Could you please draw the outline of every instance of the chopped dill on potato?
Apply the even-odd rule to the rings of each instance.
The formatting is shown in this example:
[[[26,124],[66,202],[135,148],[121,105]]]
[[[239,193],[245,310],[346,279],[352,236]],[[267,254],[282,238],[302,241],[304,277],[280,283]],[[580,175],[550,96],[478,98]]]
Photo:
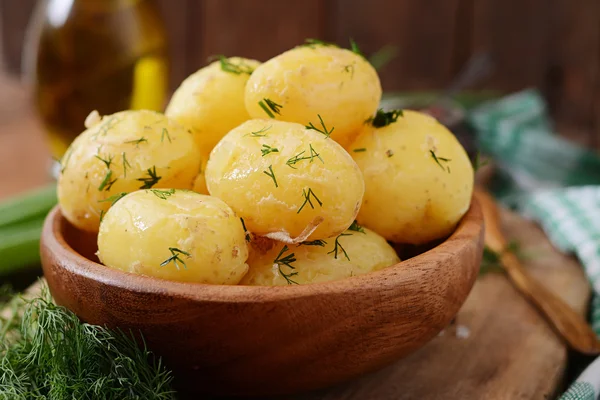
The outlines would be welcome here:
[[[246,74],[250,75],[255,69],[241,61],[237,64],[233,62],[228,58],[223,55],[218,55],[216,56],[219,60],[221,69],[226,72],[232,73],[238,75],[242,74]]]
[[[269,130],[273,126],[266,126],[261,129],[260,130],[251,132],[245,136],[249,135],[255,137],[266,137],[267,135],[265,132]]]
[[[272,167],[272,165],[271,165],[268,167],[269,171],[268,173],[265,169],[265,171],[263,171],[263,173],[270,177],[271,177],[274,182],[276,189],[278,186],[278,184],[274,173]]]
[[[364,152],[368,149],[364,148],[355,148],[357,149],[353,149],[353,152],[357,153],[360,152]]]
[[[286,165],[294,169],[296,169],[295,164],[303,160],[311,160],[308,162],[312,163],[312,162],[315,157],[319,159],[323,164],[324,162],[322,158],[321,158],[319,153],[316,152],[312,146],[312,144],[309,144],[310,155],[306,156],[302,156],[306,152],[304,151],[303,151],[297,154],[286,161]]]
[[[357,221],[355,219],[353,222],[347,230],[359,232],[364,234],[366,233],[363,227],[359,225]]]
[[[140,146],[138,145],[145,142],[146,143],[149,141],[143,136],[138,139],[127,141],[123,143],[128,144],[135,144],[137,148],[138,147]]]
[[[188,269],[187,268],[185,261],[180,258],[181,255],[185,255],[189,258],[191,257],[190,253],[184,251],[177,248],[171,247],[168,248],[171,253],[171,257],[168,258],[160,264],[161,267],[165,266],[172,262],[179,271],[180,267],[179,269],[179,263],[182,265],[184,269]]]
[[[299,245],[314,246],[318,246],[323,247],[328,243],[324,240],[318,239],[320,240],[306,241],[302,242],[297,245],[301,246]]]
[[[281,258],[283,254],[289,250],[288,246],[284,244],[284,246],[277,256],[273,262],[277,266],[280,273],[286,280],[288,285],[295,284],[299,284],[290,278],[299,274],[295,271],[288,274],[284,273],[280,266],[284,265],[293,270],[296,268],[291,263],[296,262],[295,253],[288,254],[286,257]]]
[[[175,189],[171,188],[171,189],[162,190],[158,189],[151,189],[150,191],[157,197],[164,200],[171,196],[175,193]]]
[[[280,151],[278,149],[265,144],[263,144],[261,149],[262,155],[263,157],[271,153],[275,153]]]
[[[337,236],[335,240],[334,249],[327,253],[328,254],[334,253],[334,258],[337,259],[338,257],[338,251],[341,250],[341,251],[348,261],[350,261],[350,259],[347,253],[339,241],[340,237],[346,236],[350,236],[353,234],[347,233],[342,233]]]
[[[383,111],[383,109],[378,109],[376,115],[373,117],[368,118],[365,122],[366,124],[370,124],[375,127],[378,128],[384,127],[391,124],[396,122],[399,117],[403,116],[403,110],[394,110],[387,112]]]
[[[307,192],[306,189],[303,189],[304,202],[298,210],[297,213],[300,213],[307,203],[309,204],[312,209],[314,209],[314,206],[310,198],[311,194],[315,200],[316,200],[321,207],[323,204],[310,187]]]
[[[447,163],[451,161],[451,159],[440,157],[439,158],[433,150],[429,150],[429,151],[431,155],[434,160],[438,165],[443,170],[449,173],[451,172],[449,167],[447,164],[446,166],[442,165],[442,162]]]
[[[99,202],[110,202],[112,207],[112,205],[113,205],[126,195],[129,194],[126,192],[121,192],[102,200],[99,200]]]
[[[270,118],[275,118],[275,115],[273,113],[280,115],[281,115],[280,110],[283,106],[267,98],[263,98],[263,100],[259,101],[259,105],[265,112]]]
[[[148,177],[146,177],[135,179],[138,181],[143,182],[143,185],[138,189],[149,189],[153,187],[154,185],[160,181],[161,177],[156,175],[156,168],[154,165],[152,168],[148,168],[146,173],[148,174]]]
[[[306,129],[314,130],[321,133],[327,137],[325,138],[329,138],[331,134],[334,130],[336,128],[332,127],[330,131],[327,128],[320,114],[317,114],[318,117],[321,124],[322,129],[315,127],[311,121],[309,125],[305,125]]]
[[[161,143],[163,142],[165,137],[168,139],[169,143],[171,143],[171,139],[168,130],[165,128],[162,129],[161,138]]]

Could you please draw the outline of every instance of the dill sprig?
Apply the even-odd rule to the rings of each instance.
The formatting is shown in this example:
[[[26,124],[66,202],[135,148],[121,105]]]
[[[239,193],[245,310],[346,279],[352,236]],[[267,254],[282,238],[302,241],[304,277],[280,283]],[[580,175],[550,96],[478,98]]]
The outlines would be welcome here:
[[[384,127],[392,123],[395,123],[399,117],[403,116],[403,110],[393,110],[388,112],[384,112],[383,109],[378,109],[375,116],[368,118],[365,122],[366,124],[370,124],[375,127],[378,128]]]
[[[308,126],[306,124],[305,128],[310,130],[314,130],[321,133],[327,137],[325,138],[329,138],[329,137],[334,130],[336,128],[332,127],[330,131],[327,128],[320,114],[317,114],[321,124],[322,129],[315,127],[311,121]]]
[[[273,113],[280,115],[280,110],[283,106],[267,98],[263,98],[263,100],[259,101],[259,105],[265,112],[270,118],[275,118],[275,115]]]
[[[449,173],[451,172],[450,167],[446,165],[447,166],[442,165],[442,162],[447,163],[451,161],[451,159],[440,157],[437,156],[434,150],[429,150],[431,156],[437,164],[443,170]]]
[[[317,46],[332,47],[340,47],[336,44],[331,42],[327,42],[319,39],[310,38],[306,38],[304,44],[301,45],[301,46],[313,48],[316,48]]]
[[[138,139],[127,141],[123,143],[128,144],[135,144],[137,148],[138,146],[139,148],[139,144],[143,143],[147,143],[148,142],[147,138],[146,138],[142,136]]]
[[[11,299],[9,312],[0,318],[0,398],[15,400],[44,399],[97,399],[112,400],[130,398],[165,400],[175,399],[175,394],[170,387],[173,377],[158,357],[154,357],[147,349],[143,337],[140,341],[134,331],[124,332],[81,322],[77,316],[68,310],[53,303],[48,290],[44,285],[39,297],[27,301],[17,297]]]
[[[351,48],[350,48],[352,52],[358,55],[364,59],[366,60],[366,58],[362,51],[360,49],[357,43],[351,38],[349,40]]]
[[[360,152],[366,152],[367,149],[365,148],[355,148],[357,149],[353,149],[353,152],[357,153]]]
[[[263,144],[261,150],[262,155],[263,157],[271,153],[275,153],[280,151],[278,149],[265,144]]]
[[[93,156],[98,159],[105,164],[107,169],[110,169],[113,159],[113,157],[112,155],[108,155],[107,158],[103,158],[98,155]]]
[[[295,155],[286,161],[286,165],[294,169],[298,169],[294,165],[303,160],[311,160],[308,162],[312,163],[314,158],[318,158],[323,164],[324,162],[322,158],[321,158],[319,153],[312,147],[312,144],[309,144],[309,148],[310,154],[311,155],[305,156],[302,155],[306,152],[304,151],[303,151]]]
[[[353,234],[347,233],[342,233],[337,236],[335,240],[334,249],[326,254],[330,254],[332,253],[334,254],[334,258],[337,259],[338,257],[338,253],[340,250],[349,262],[351,260],[350,259],[347,253],[339,241],[340,237],[346,236],[350,236]]]
[[[314,209],[314,206],[312,202],[310,196],[311,198],[311,194],[320,206],[323,204],[313,191],[312,188],[309,188],[308,191],[305,189],[303,189],[304,202],[298,210],[297,213],[300,213],[307,203],[309,204],[312,209]]]
[[[357,221],[355,219],[353,222],[348,229],[348,230],[358,232],[365,234],[367,234],[366,233],[363,227],[359,225]]]
[[[111,203],[111,207],[122,198],[128,194],[127,192],[121,192],[102,200],[99,200],[99,202],[109,202]]]
[[[110,129],[111,129],[118,124],[121,120],[116,118],[115,116],[110,116],[110,117],[100,124],[95,133],[92,135],[94,140],[96,140],[99,135],[106,136],[106,135]]]
[[[244,219],[240,217],[241,222],[245,233],[245,240],[248,242],[250,242],[252,238],[251,234],[248,230],[245,225],[245,223]]]
[[[347,64],[349,65],[345,65],[343,69],[344,72],[350,73],[350,78],[353,79],[354,73],[354,65],[352,64]]]
[[[171,139],[168,130],[165,128],[163,128],[161,134],[161,143],[163,142],[165,137],[168,139],[169,143],[171,143]]]
[[[481,158],[481,154],[478,152],[477,152],[474,159],[472,164],[473,166],[474,172],[476,172],[482,167],[488,164],[489,162],[488,158],[482,161]]]
[[[274,173],[272,167],[272,165],[271,165],[268,167],[269,171],[268,173],[265,169],[265,171],[263,171],[263,173],[270,177],[271,177],[274,182],[276,189],[278,186],[278,184]]]
[[[328,243],[324,240],[315,240],[311,241],[306,241],[299,243],[299,247],[300,245],[313,246],[318,246],[323,247]]]
[[[122,163],[123,167],[124,177],[126,177],[128,167],[131,168],[131,166],[126,157],[126,153],[124,152],[122,152]]]
[[[248,134],[247,134],[243,136],[247,136],[249,135],[255,137],[266,137],[267,135],[265,132],[269,130],[273,126],[266,126],[261,129],[261,130],[253,132],[251,132]]]
[[[143,182],[143,185],[139,188],[142,189],[149,189],[153,187],[154,185],[160,181],[161,177],[156,175],[156,168],[154,165],[152,168],[148,168],[146,174],[147,172],[148,177],[146,177],[135,179],[138,181]]]
[[[160,264],[160,268],[161,267],[165,266],[172,262],[179,271],[179,264],[183,265],[183,269],[187,269],[187,267],[185,261],[180,258],[182,254],[183,255],[187,256],[187,259],[191,257],[190,253],[181,250],[177,248],[171,247],[168,248],[172,256],[168,258]]]
[[[295,253],[288,254],[288,255],[282,258],[283,254],[289,250],[288,246],[285,244],[274,261],[274,264],[277,265],[278,269],[280,273],[286,280],[288,285],[295,284],[299,284],[290,278],[299,274],[295,271],[295,267],[291,263],[296,262]],[[288,274],[284,273],[282,269],[281,270],[282,265],[286,266],[295,272],[291,272]]]
[[[114,183],[119,179],[117,178],[111,180],[112,174],[113,174],[112,170],[108,169],[106,174],[104,178],[100,184],[98,188],[98,191],[102,191],[104,190],[109,191]]]
[[[157,197],[164,200],[171,196],[175,193],[175,189],[174,190],[173,188],[164,190],[158,189],[151,189],[150,191]]]
[[[223,71],[231,73],[238,75],[242,74],[246,74],[250,75],[254,72],[254,68],[246,64],[241,60],[236,64],[234,63],[228,58],[223,55],[216,55],[220,62],[220,66]]]

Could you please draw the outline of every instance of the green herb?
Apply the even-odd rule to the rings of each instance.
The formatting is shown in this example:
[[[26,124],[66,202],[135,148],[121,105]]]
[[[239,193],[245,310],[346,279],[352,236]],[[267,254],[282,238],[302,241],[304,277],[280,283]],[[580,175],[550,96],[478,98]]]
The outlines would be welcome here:
[[[390,149],[389,148],[386,152],[386,154],[388,158],[393,156],[394,154],[392,150]]]
[[[131,168],[131,166],[128,161],[126,157],[126,153],[124,152],[122,152],[122,161],[124,173],[124,177],[126,177],[127,169],[127,167]]]
[[[113,157],[114,156],[110,155],[105,159],[98,155],[93,156],[103,162],[106,166],[107,169],[110,169],[113,159]]]
[[[160,268],[161,267],[165,266],[172,262],[173,262],[178,271],[179,269],[179,263],[182,264],[184,269],[187,269],[186,263],[180,258],[182,254],[183,255],[187,256],[187,259],[191,257],[190,253],[181,250],[177,248],[171,247],[168,248],[172,256],[168,258],[160,264]]]
[[[337,44],[317,39],[311,38],[307,38],[302,46],[310,47],[312,48],[316,48],[317,46],[332,47],[339,47]]]
[[[230,61],[231,60],[223,55],[216,55],[220,62],[220,66],[223,71],[231,73],[238,75],[242,74],[246,74],[250,75],[255,69],[240,60],[237,65]]]
[[[310,160],[310,164],[316,156],[322,163],[324,163],[322,158],[321,158],[319,153],[316,152],[312,146],[312,144],[309,144],[309,148],[310,154],[309,156],[304,156],[302,155],[306,152],[304,150],[286,161],[286,165],[294,169],[297,169],[294,165],[300,161],[305,160]]]
[[[315,240],[311,241],[305,241],[300,243],[299,245],[316,246],[324,247],[327,243],[325,240]]]
[[[261,149],[262,155],[263,157],[271,153],[279,152],[279,150],[268,145],[264,144],[263,144]]]
[[[337,236],[335,240],[334,249],[326,254],[330,254],[332,253],[334,254],[334,258],[337,259],[339,250],[341,250],[349,262],[351,260],[350,259],[347,253],[339,241],[340,237],[346,236],[350,236],[353,234],[345,233],[341,233],[341,234]]]
[[[329,138],[329,137],[334,130],[336,128],[332,127],[330,131],[327,128],[320,114],[317,114],[321,124],[322,129],[315,127],[310,121],[309,125],[305,125],[306,129],[314,130],[321,133],[327,137],[325,138]]]
[[[27,301],[15,296],[9,303],[9,309],[4,318],[0,318],[0,398],[9,400],[50,399],[96,399],[113,400],[129,398],[164,400],[175,398],[175,394],[171,389],[172,375],[164,366],[159,358],[153,356],[147,349],[143,339],[137,340],[133,332],[126,333],[119,330],[110,330],[104,327],[82,323],[77,316],[68,310],[53,303],[48,290],[44,285],[41,296]]]
[[[295,284],[299,284],[290,278],[299,274],[295,271],[287,274],[282,271],[281,266],[284,265],[291,269],[291,270],[295,270],[295,268],[291,263],[296,262],[295,253],[292,253],[282,258],[281,258],[283,254],[289,250],[288,246],[284,244],[284,246],[274,261],[274,264],[276,264],[280,273],[286,280],[288,285]]]
[[[351,80],[353,78],[354,74],[354,66],[353,64],[349,64],[349,65],[344,66],[343,71],[344,69],[344,72],[350,73]]]
[[[449,166],[444,167],[442,164],[442,162],[447,163],[451,161],[451,159],[440,157],[437,156],[433,150],[429,150],[429,151],[431,155],[434,160],[442,170],[446,171],[449,173],[451,172]]]
[[[96,140],[99,135],[106,136],[106,135],[110,129],[111,129],[115,126],[120,122],[115,116],[111,116],[102,123],[101,123],[96,132],[92,135],[94,140]]]
[[[139,148],[139,144],[143,143],[147,143],[148,142],[147,138],[146,138],[142,136],[139,139],[127,141],[123,143],[128,144],[135,144],[137,148],[138,146]]]
[[[481,155],[478,151],[473,162],[473,166],[474,172],[476,172],[482,167],[488,164],[489,162],[488,158],[482,161],[481,159]]]
[[[403,110],[393,110],[388,112],[384,112],[383,109],[378,109],[376,115],[366,120],[365,123],[370,124],[375,127],[378,128],[384,127],[392,123],[395,123],[399,117],[403,116]]]
[[[310,198],[311,196],[312,195],[319,205],[320,207],[323,204],[314,193],[310,187],[307,192],[306,189],[303,189],[304,202],[298,210],[297,213],[300,213],[306,204],[308,203],[313,210],[314,206]]]
[[[245,233],[245,240],[248,242],[252,241],[251,240],[251,235],[249,231],[247,229],[245,225],[244,219],[242,218],[240,218],[242,225],[243,228]]]
[[[151,168],[148,168],[146,174],[147,172],[148,177],[145,177],[136,179],[136,180],[145,183],[139,188],[142,189],[148,189],[152,188],[155,184],[159,182],[162,177],[158,176],[157,177],[155,165]]]
[[[262,172],[264,173],[268,176],[272,178],[274,182],[276,189],[278,186],[278,184],[274,173],[272,169],[272,165],[271,164],[268,168],[270,172],[264,171]]]
[[[375,69],[379,71],[385,66],[391,62],[398,54],[398,47],[393,45],[385,45],[377,51],[370,56],[368,60],[373,67]]]
[[[99,202],[110,202],[112,206],[122,198],[128,194],[127,192],[121,192],[102,200],[99,200]]]
[[[259,101],[259,105],[265,112],[271,118],[275,118],[275,117],[273,113],[280,115],[281,115],[279,110],[283,107],[282,105],[278,104],[271,100],[266,98],[262,99],[264,100]]]
[[[112,170],[108,169],[106,174],[103,180],[99,186],[97,191],[101,191],[104,190],[109,191],[114,183],[117,181],[117,178],[111,180],[112,174]]]
[[[105,212],[104,210],[100,210],[99,221],[102,222],[103,220],[104,214],[105,216]]]
[[[363,53],[359,48],[356,42],[351,38],[348,40],[350,41],[351,49],[352,52],[360,56],[365,59],[366,59],[365,55]]]
[[[168,189],[164,190],[156,189],[151,189],[150,191],[156,196],[161,199],[166,200],[166,199],[174,194],[175,194],[175,189]]]
[[[250,133],[245,135],[246,136],[250,135],[254,137],[265,137],[267,136],[265,132],[269,130],[272,126],[268,126],[267,128],[266,126],[261,129],[261,130],[253,132]]]
[[[357,221],[355,219],[353,222],[347,230],[359,232],[364,234],[366,233],[363,227],[359,225]]]
[[[366,152],[366,148],[356,148],[358,149],[353,149],[353,152]]]
[[[161,144],[166,136],[167,140],[168,138],[169,143],[171,143],[171,139],[168,130],[165,128],[162,129],[161,138]]]

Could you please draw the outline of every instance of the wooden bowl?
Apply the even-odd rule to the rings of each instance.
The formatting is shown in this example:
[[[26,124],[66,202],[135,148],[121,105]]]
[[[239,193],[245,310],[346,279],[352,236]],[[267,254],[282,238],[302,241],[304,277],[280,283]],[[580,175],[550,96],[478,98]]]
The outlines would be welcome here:
[[[55,301],[71,310],[86,322],[141,331],[149,348],[162,357],[175,374],[177,387],[182,390],[223,395],[259,396],[300,392],[328,386],[382,367],[421,347],[440,332],[454,317],[465,300],[477,276],[482,254],[483,238],[483,220],[479,205],[474,202],[454,233],[441,244],[429,251],[383,270],[334,282],[282,287],[222,286],[173,282],[121,272],[99,264],[95,256],[97,236],[79,232],[65,220],[57,207],[47,217],[42,234],[41,251],[44,273]]]

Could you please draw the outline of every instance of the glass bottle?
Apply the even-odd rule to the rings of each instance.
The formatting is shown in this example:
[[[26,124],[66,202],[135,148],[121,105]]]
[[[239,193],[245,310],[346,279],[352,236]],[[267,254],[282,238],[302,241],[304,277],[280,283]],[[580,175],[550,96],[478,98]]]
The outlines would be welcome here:
[[[165,101],[168,82],[167,42],[164,25],[155,3],[150,0],[42,0],[38,4],[31,21],[25,46],[24,71],[33,88],[35,104],[48,133],[52,157],[60,159],[73,139],[84,130],[84,120],[93,109],[104,115],[127,109],[141,109],[162,110]]]

